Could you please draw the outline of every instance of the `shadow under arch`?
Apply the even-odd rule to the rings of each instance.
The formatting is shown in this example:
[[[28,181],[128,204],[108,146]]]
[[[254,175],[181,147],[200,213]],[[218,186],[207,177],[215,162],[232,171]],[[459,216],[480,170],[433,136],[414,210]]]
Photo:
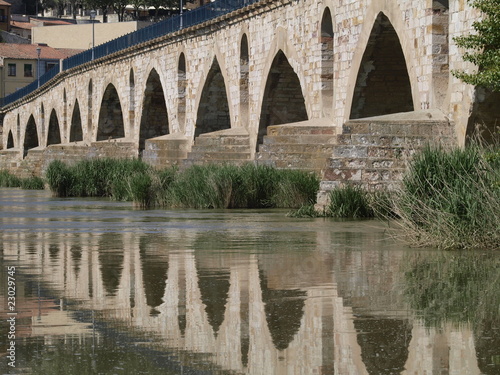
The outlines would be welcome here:
[[[301,327],[301,323],[304,313],[306,292],[294,289],[273,289],[268,287],[268,280],[263,270],[259,267],[260,284],[262,293],[262,300],[265,305],[265,313],[268,327],[274,346],[281,351],[286,349],[290,344]]]
[[[248,129],[249,113],[249,46],[248,37],[246,33],[241,36],[240,45],[240,82],[239,80],[240,88],[240,108],[239,112],[240,121],[240,125]]]
[[[125,135],[123,115],[122,108],[117,90],[113,84],[109,83],[107,86],[102,99],[99,114],[97,134],[97,141],[112,139],[123,138]]]
[[[55,144],[60,144],[61,142],[61,134],[59,122],[55,109],[52,109],[49,119],[49,122],[47,134],[47,146]]]
[[[122,234],[118,233],[105,233],[101,235],[98,246],[98,260],[101,273],[102,281],[107,296],[115,296],[117,292],[121,280],[124,263],[124,246]]]
[[[322,88],[321,93],[323,112],[326,117],[329,117],[333,111],[333,106],[334,86],[333,82],[334,72],[334,36],[332,15],[329,7],[325,7],[321,21],[320,32],[321,56],[321,82]]]
[[[354,90],[350,114],[351,119],[361,118],[414,110],[412,90],[405,57],[397,34],[389,19],[384,13],[379,12],[373,26],[360,65]]]
[[[500,144],[500,92],[495,92],[483,87],[477,87],[475,91],[474,100],[472,107],[472,111],[469,117],[466,132],[466,144],[469,144],[473,142],[479,142],[485,145]]]
[[[145,141],[148,139],[158,137],[169,133],[169,128],[168,115],[163,88],[158,72],[153,68],[150,72],[147,79],[145,87],[139,135],[139,152],[141,153],[145,147]]]
[[[26,128],[23,147],[24,156],[26,156],[29,149],[31,149],[39,146],[38,133],[36,123],[34,118],[32,114],[28,121]]]
[[[165,289],[167,280],[168,265],[168,257],[159,257],[157,250],[163,249],[162,242],[155,237],[142,236],[139,240],[139,254],[141,263],[143,283],[144,287],[147,305],[151,308],[150,315],[156,315],[160,313],[156,308],[164,302],[163,297],[165,293]]]
[[[276,54],[269,70],[263,95],[256,148],[262,143],[264,135],[267,134],[267,126],[276,125],[304,121],[308,120],[308,117],[304,97],[298,76],[290,64],[283,50],[279,49]]]
[[[214,55],[211,66],[206,78],[202,91],[198,105],[195,129],[195,138],[201,134],[208,133],[231,128],[230,110],[229,105],[225,81],[223,73],[216,55]]]
[[[70,135],[69,142],[73,142],[82,141],[83,139],[83,132],[81,116],[79,103],[77,98],[76,98],[72,115],[70,129]]]
[[[188,84],[187,77],[186,62],[185,53],[181,52],[179,56],[178,62],[177,73],[177,87],[178,85],[177,93],[177,97],[178,101],[177,106],[177,113],[178,125],[181,130],[185,129],[186,107],[186,100],[187,82]]]
[[[12,135],[12,130],[9,130],[7,139],[7,143],[6,148],[8,149],[13,148],[15,147],[14,142],[13,133]]]

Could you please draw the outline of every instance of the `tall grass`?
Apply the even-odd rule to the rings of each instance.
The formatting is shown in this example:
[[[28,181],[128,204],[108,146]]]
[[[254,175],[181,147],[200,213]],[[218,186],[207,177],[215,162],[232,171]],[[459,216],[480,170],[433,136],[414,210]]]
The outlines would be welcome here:
[[[56,196],[92,196],[109,197],[120,200],[131,200],[141,207],[151,207],[155,206],[195,208],[199,209],[212,208],[220,209],[227,208],[261,208],[270,207],[281,208],[288,207],[293,208],[314,202],[320,182],[316,176],[305,172],[290,170],[279,170],[265,166],[257,166],[249,163],[243,166],[219,165],[193,166],[182,171],[174,169],[156,170],[138,160],[95,159],[81,162],[71,167],[57,161],[50,164],[46,173],[47,182]]]
[[[321,211],[316,210],[314,205],[305,205],[296,210],[289,212],[287,216],[300,218],[309,217],[322,217],[345,218],[355,219],[379,217],[380,218],[393,217],[392,203],[390,193],[382,191],[370,191],[358,185],[344,185],[333,188],[329,194],[329,204]]]
[[[30,190],[44,190],[44,182],[42,178],[36,176],[32,176],[27,178],[20,178],[10,173],[6,170],[0,170],[0,187],[19,187],[23,189]]]
[[[370,199],[367,191],[358,186],[347,185],[335,189],[330,192],[330,202],[326,209],[327,216],[341,218],[366,218],[374,216],[374,212],[370,204]]]
[[[500,258],[490,252],[474,252],[454,252],[442,252],[438,255],[430,252],[411,254],[405,262],[404,271],[404,293],[411,307],[420,312],[427,325],[440,327],[444,322],[450,322],[458,325],[470,322],[475,325],[484,321],[493,322],[500,328],[500,295],[498,291],[500,287],[500,275],[498,271],[500,264]]]
[[[398,221],[406,234],[414,244],[424,246],[434,246],[442,248],[500,248],[500,174],[498,150],[486,151],[475,146],[448,151],[438,148],[426,147],[420,154],[416,155],[403,181],[402,187],[396,195],[394,203],[396,213],[402,219]]]
[[[17,177],[13,175],[6,170],[0,170],[0,187],[20,187],[20,179]]]
[[[265,166],[257,166],[253,164],[247,164],[243,166],[221,165],[193,166],[178,174],[167,192],[166,205],[174,207],[211,208],[293,208],[314,202],[319,185],[319,181],[317,177],[309,173],[292,170],[280,170]]]

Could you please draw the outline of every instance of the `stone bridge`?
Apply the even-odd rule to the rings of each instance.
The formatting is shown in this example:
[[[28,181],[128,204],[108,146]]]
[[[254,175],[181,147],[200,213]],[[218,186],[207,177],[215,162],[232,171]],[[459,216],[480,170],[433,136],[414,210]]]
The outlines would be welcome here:
[[[472,23],[479,15],[463,0],[262,0],[212,20],[171,33],[65,70],[30,94],[3,107],[3,136],[0,166],[30,173],[41,173],[49,161],[55,159],[75,160],[95,156],[140,157],[154,166],[216,162],[242,163],[250,161],[282,167],[307,169],[320,173],[324,181],[357,181],[377,186],[398,180],[406,162],[404,156],[428,141],[463,145],[470,125],[479,122],[490,124],[498,118],[498,97],[462,83],[451,75],[452,69],[473,69],[461,60],[462,53],[453,42],[453,37],[470,32]]]

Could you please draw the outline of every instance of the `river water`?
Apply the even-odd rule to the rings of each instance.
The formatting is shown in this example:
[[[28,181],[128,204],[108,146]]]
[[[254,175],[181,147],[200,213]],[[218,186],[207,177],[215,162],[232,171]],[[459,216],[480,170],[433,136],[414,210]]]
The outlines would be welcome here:
[[[376,221],[336,221],[329,219],[292,219],[282,210],[136,210],[128,203],[94,199],[55,199],[47,191],[0,190],[0,249],[2,316],[0,327],[0,368],[2,374],[291,374],[500,374],[499,271],[500,255],[489,252],[462,253],[410,248],[397,241],[389,224]]]

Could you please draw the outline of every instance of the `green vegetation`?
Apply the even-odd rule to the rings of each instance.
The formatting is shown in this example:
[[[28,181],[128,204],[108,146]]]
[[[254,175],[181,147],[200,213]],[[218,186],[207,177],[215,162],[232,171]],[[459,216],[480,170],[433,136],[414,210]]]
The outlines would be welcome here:
[[[500,61],[500,3],[496,0],[472,0],[470,2],[473,7],[481,11],[483,16],[481,20],[473,23],[475,34],[453,38],[458,46],[472,51],[464,53],[463,60],[474,63],[478,68],[477,73],[468,74],[462,71],[454,71],[453,74],[467,83],[477,86],[484,86],[496,91],[500,91],[500,66],[498,62]]]
[[[46,177],[51,189],[56,196],[91,196],[108,197],[118,200],[130,200],[142,207],[181,207],[202,209],[209,208],[223,209],[228,208],[292,208],[314,203],[320,180],[315,176],[301,171],[289,170],[280,170],[264,166],[256,166],[250,163],[243,166],[221,165],[193,166],[182,171],[172,168],[159,171],[138,160],[94,159],[80,162],[71,167],[59,161],[52,162],[47,169]]]
[[[44,190],[44,182],[41,178],[34,176],[26,178],[19,178],[13,175],[5,170],[0,170],[0,187],[19,187],[23,189],[36,190]]]
[[[498,270],[500,266],[500,258],[494,254],[474,252],[442,252],[436,255],[431,255],[427,253],[417,253],[405,262],[405,288],[404,293],[411,307],[421,313],[424,320],[428,326],[439,326],[445,322],[451,322],[458,325],[466,322],[478,323],[484,320],[493,321],[500,326],[500,274]]]
[[[370,192],[357,185],[344,185],[334,188],[329,194],[329,203],[322,213],[318,211],[311,205],[306,205],[301,207],[297,210],[290,212],[287,216],[294,217],[323,217],[346,218],[357,218],[390,217],[392,213],[390,194],[383,192]]]
[[[469,325],[476,334],[474,343],[481,373],[488,374],[500,374],[500,359],[498,355],[500,344],[500,275],[498,271],[500,266],[500,259],[497,254],[490,252],[470,251],[455,251],[436,253],[426,251],[411,254],[404,263],[404,295],[411,308],[415,310],[426,326],[441,329],[449,325],[457,327]],[[485,336],[485,331],[490,333]]]
[[[20,187],[20,179],[12,174],[5,170],[0,170],[0,187]]]
[[[498,150],[486,151],[474,146],[446,151],[440,148],[426,147],[421,153],[416,155],[403,181],[402,188],[396,195],[394,201],[395,212],[400,218],[399,223],[410,240],[415,245],[445,248],[487,248],[498,249],[500,245],[500,177],[500,154]]]

